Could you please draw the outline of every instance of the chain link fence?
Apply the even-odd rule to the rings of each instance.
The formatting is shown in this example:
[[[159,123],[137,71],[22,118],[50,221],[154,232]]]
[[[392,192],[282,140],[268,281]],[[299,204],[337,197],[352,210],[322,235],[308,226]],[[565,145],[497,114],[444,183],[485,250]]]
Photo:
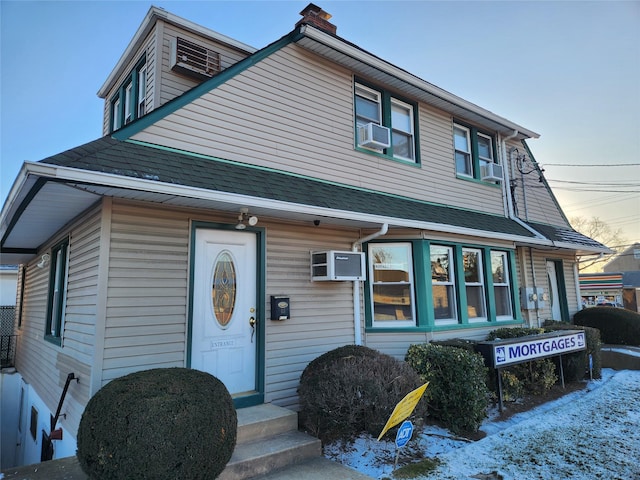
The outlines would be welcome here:
[[[0,367],[9,367],[14,366],[15,351],[16,345],[14,332],[15,310],[16,310],[15,306],[0,306]]]

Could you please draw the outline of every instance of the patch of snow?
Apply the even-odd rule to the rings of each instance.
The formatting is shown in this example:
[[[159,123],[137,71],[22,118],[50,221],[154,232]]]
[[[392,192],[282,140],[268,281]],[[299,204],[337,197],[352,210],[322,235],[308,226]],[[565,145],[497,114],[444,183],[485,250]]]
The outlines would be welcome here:
[[[569,478],[576,480],[586,480],[595,478],[618,479],[640,478],[640,371],[603,369],[601,380],[589,381],[586,388],[569,394],[501,422],[496,421],[497,409],[490,412],[480,429],[488,435],[480,441],[472,442],[454,436],[444,429],[428,425],[415,432],[412,440],[401,451],[399,466],[410,462],[407,458],[437,457],[441,463],[437,470],[422,478],[456,480],[487,477],[507,480]],[[392,477],[396,455],[394,439],[378,442],[373,436],[362,435],[351,445],[336,443],[325,446],[324,455],[374,478],[380,479]]]

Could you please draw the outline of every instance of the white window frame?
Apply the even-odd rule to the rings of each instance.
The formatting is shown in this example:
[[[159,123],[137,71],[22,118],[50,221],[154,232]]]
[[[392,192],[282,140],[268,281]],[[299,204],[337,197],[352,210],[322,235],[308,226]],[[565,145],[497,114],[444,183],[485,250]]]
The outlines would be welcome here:
[[[133,86],[131,81],[125,86],[124,93],[124,123],[125,125],[129,123],[133,120],[132,110],[133,96],[132,92]]]
[[[473,159],[471,140],[471,133],[470,129],[464,126],[454,123],[453,128],[454,158],[456,174],[459,175],[471,178],[474,176]],[[464,131],[467,145],[467,150],[462,150],[457,147],[456,142],[456,130]],[[466,156],[466,165],[470,171],[467,172],[458,170],[457,154],[460,153]]]
[[[480,155],[480,150],[478,147],[478,156],[480,168],[490,163],[495,163],[495,157],[493,149],[493,140],[491,136],[478,132],[477,134],[478,138],[482,137],[488,141],[490,157],[484,157]]]
[[[491,256],[491,276],[493,278],[494,258],[499,256],[501,259],[501,263],[504,271],[503,276],[504,282],[497,282],[493,280],[494,298],[494,306],[496,310],[496,320],[511,320],[514,318],[513,313],[511,283],[508,252],[503,251],[491,250],[490,254]],[[498,288],[506,289],[509,309],[510,313],[507,315],[498,315],[498,304],[496,292]]]
[[[464,257],[465,253],[473,253],[477,256],[478,282],[467,282],[465,278],[465,285],[464,285],[467,295],[467,316],[469,323],[484,322],[488,320],[487,314],[486,287],[484,277],[484,265],[483,250],[475,248],[466,248],[462,248],[463,262],[464,264]],[[482,294],[480,305],[483,311],[476,317],[471,317],[468,312],[469,304],[469,297],[468,292],[469,288],[479,288]]]
[[[137,118],[139,118],[145,114],[146,92],[146,74],[147,72],[146,63],[138,69],[137,80],[138,84],[137,101]]]
[[[121,100],[118,96],[113,102],[112,105],[112,131],[118,130],[121,126],[121,117],[120,112],[121,104]]]
[[[375,123],[382,126],[382,97],[381,92],[374,90],[356,82],[355,85],[355,96],[358,96],[372,102],[377,103],[378,111],[378,119],[367,117],[358,112],[356,107],[356,126],[359,127],[363,126],[369,123]],[[359,138],[358,143],[359,145]]]
[[[455,316],[454,317],[438,319],[435,316],[435,299],[432,294],[432,301],[434,301],[433,310],[434,308],[434,321],[435,325],[442,325],[459,324],[459,318],[457,304],[457,289],[455,273],[455,255],[453,247],[441,245],[432,245],[430,248],[430,259],[433,254],[435,249],[445,249],[447,253],[449,265],[448,273],[449,277],[446,282],[435,281],[431,273],[431,280],[432,288],[438,286],[446,287],[445,289],[451,288],[452,296],[450,300],[452,304],[451,307]]]
[[[392,119],[391,123],[392,137],[394,132],[398,132],[403,135],[408,137],[410,156],[399,155],[394,148],[393,157],[414,162],[415,160],[415,145],[414,122],[413,106],[392,97],[390,100],[392,112],[391,113]],[[409,132],[396,127],[393,123],[393,106],[397,106],[407,111],[409,115]],[[394,143],[392,139],[392,147]]]
[[[45,326],[45,338],[50,341],[61,346],[64,330],[68,283],[69,259],[69,240],[67,239],[51,249],[50,267],[47,315]]]
[[[417,324],[415,290],[415,280],[413,266],[413,259],[412,244],[409,242],[398,242],[396,243],[371,243],[368,245],[370,298],[371,317],[372,327],[379,328],[415,327]],[[394,319],[392,320],[376,320],[375,301],[374,296],[375,286],[380,286],[383,285],[404,285],[408,288],[411,305],[411,319],[407,320]],[[387,282],[383,281],[379,282],[375,282],[375,267],[373,250],[377,248],[379,249],[392,247],[393,248],[400,247],[406,248],[408,281],[404,282]]]

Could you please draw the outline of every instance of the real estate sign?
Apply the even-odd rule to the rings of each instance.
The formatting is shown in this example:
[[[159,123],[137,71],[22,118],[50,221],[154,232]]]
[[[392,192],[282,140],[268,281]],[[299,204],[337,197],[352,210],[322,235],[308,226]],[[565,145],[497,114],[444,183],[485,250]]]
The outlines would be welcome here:
[[[498,368],[542,358],[560,355],[567,353],[586,349],[586,341],[584,331],[572,331],[574,330],[560,333],[554,332],[551,334],[546,334],[492,342],[494,368]]]

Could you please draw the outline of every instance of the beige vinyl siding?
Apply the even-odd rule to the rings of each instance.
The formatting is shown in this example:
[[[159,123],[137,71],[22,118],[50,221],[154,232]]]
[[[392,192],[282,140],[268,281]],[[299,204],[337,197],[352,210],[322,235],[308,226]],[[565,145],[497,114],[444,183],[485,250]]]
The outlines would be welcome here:
[[[526,221],[531,221],[545,224],[569,227],[552,194],[540,180],[540,175],[538,170],[529,173],[533,168],[533,161],[522,144],[516,143],[507,145],[507,151],[509,159],[509,166],[511,177],[516,183],[514,207],[518,217]],[[522,175],[516,165],[517,154],[525,156],[526,160]]]
[[[102,379],[103,383],[131,372],[151,368],[184,366],[186,339],[188,248],[189,224],[186,216],[175,211],[152,209],[136,204],[130,204],[114,201],[112,209],[111,244],[106,312],[106,322]]]
[[[68,374],[73,373],[80,382],[72,382],[65,399],[64,412],[68,415],[59,422],[75,435],[83,409],[89,399],[89,393],[94,337],[95,306],[97,297],[97,262],[100,231],[100,215],[98,207],[94,207],[74,222],[66,234],[56,236],[40,253],[50,252],[50,248],[65,237],[69,236],[69,278],[65,308],[62,347],[54,345],[44,339],[50,269],[35,267],[40,255],[26,266],[22,327],[18,331],[19,336],[16,354],[16,367],[27,383],[31,384],[51,412],[55,413]]]
[[[421,167],[354,150],[353,87],[352,73],[317,57],[295,45],[289,45],[249,68],[215,89],[135,135],[134,139],[227,159],[279,169],[313,177],[391,193],[400,194],[423,200],[476,209],[494,213],[502,213],[501,189],[476,182],[468,182],[455,179],[451,117],[424,105],[420,106]]]
[[[173,72],[170,63],[171,42],[180,37],[219,53],[221,69],[223,70],[246,57],[246,54],[223,44],[195,35],[170,23],[163,22],[162,57],[161,55],[162,67],[162,76],[160,80],[160,106],[187,91],[203,81],[185,75]]]
[[[359,236],[358,230],[345,230],[320,227],[273,225],[268,228],[266,301],[267,305],[266,338],[266,361],[265,370],[266,384],[265,401],[296,408],[297,404],[297,390],[301,374],[309,362],[326,352],[343,345],[354,343],[353,282],[312,282],[310,272],[310,251],[331,250],[351,250],[351,245]],[[270,295],[290,296],[291,318],[283,321],[270,321]]]

